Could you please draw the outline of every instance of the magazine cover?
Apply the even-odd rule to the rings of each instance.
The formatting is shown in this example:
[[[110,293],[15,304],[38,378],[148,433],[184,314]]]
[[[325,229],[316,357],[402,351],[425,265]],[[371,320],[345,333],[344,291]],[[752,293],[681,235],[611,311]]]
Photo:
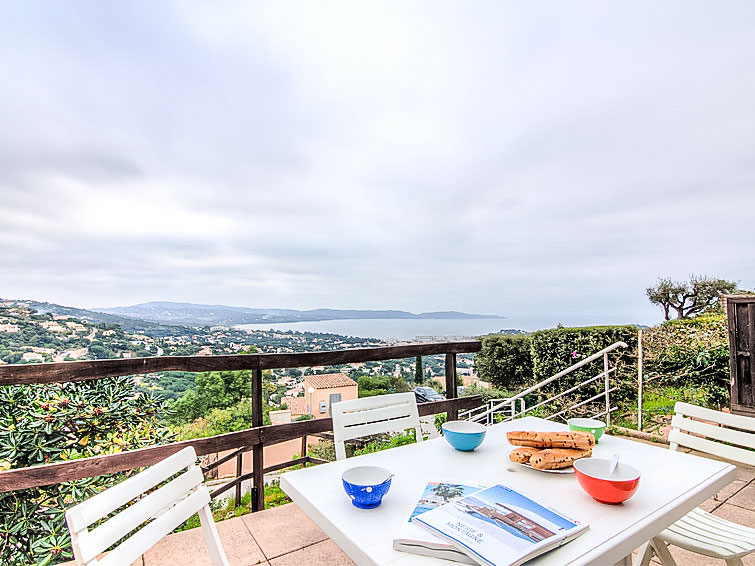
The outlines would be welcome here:
[[[416,506],[407,521],[401,528],[393,543],[393,547],[400,551],[446,559],[468,564],[478,564],[475,560],[471,559],[466,553],[459,550],[452,544],[435,536],[427,530],[413,523],[414,517],[459,498],[480,491],[483,487],[451,483],[435,482],[429,482],[425,488]]]
[[[502,485],[498,485],[451,502],[413,517],[413,522],[426,528],[431,532],[450,542],[481,564],[495,566],[514,566],[560,545],[580,534],[587,528],[553,510],[543,506],[512,489]]]

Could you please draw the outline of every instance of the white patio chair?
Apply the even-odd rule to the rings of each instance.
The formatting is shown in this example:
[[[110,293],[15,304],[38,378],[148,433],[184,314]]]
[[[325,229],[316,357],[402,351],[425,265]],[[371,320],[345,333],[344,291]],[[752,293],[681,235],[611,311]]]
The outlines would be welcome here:
[[[191,516],[198,512],[207,549],[213,566],[228,566],[228,562],[221,544],[209,505],[210,499],[209,490],[202,484],[203,478],[202,470],[196,465],[196,454],[194,448],[187,447],[148,469],[67,510],[66,519],[71,536],[73,550],[77,566],[122,566],[130,564]],[[88,531],[89,526],[136,499],[136,501],[102,524]],[[136,529],[139,529],[113,549],[99,561],[96,557]],[[165,485],[146,495],[145,493],[179,472],[183,472]],[[178,556],[176,564],[182,562]]]
[[[657,554],[663,564],[672,566],[676,564],[668,549],[669,544],[707,556],[724,560],[728,566],[742,566],[741,558],[755,551],[755,529],[726,520],[697,508],[652,539],[641,548],[638,557],[638,563],[642,566],[648,566],[653,554]],[[672,429],[669,435],[670,449],[675,450],[682,446],[748,465],[755,466],[755,418],[725,413],[679,402],[675,406],[675,414],[672,420]]]
[[[413,392],[377,396],[339,402],[332,405],[332,414],[335,448],[337,461],[346,459],[345,446],[344,441],[375,434],[414,428],[417,442],[423,441],[415,396]]]

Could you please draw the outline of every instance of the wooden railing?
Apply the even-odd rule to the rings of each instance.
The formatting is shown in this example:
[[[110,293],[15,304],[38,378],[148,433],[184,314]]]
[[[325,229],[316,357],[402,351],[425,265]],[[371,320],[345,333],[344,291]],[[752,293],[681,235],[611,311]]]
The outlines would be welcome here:
[[[306,437],[333,430],[331,418],[263,426],[262,370],[310,366],[324,366],[445,354],[445,379],[447,400],[419,405],[419,416],[447,412],[449,420],[457,418],[458,411],[481,405],[480,397],[456,398],[456,355],[480,351],[480,341],[419,344],[399,346],[285,354],[255,354],[212,356],[175,356],[0,366],[0,385],[43,384],[72,382],[162,371],[185,371],[196,372],[238,370],[252,370],[252,425],[249,429],[211,437],[184,441],[113,454],[8,470],[0,472],[0,493],[126,471],[155,464],[186,446],[193,446],[199,456],[230,450],[231,454],[206,467],[205,472],[236,457],[237,477],[212,494],[216,495],[236,487],[236,498],[240,498],[242,481],[253,479],[252,509],[264,510],[264,474],[298,464],[317,463],[322,461],[306,455]],[[303,450],[301,458],[264,468],[263,447],[301,437]],[[252,451],[252,473],[241,474],[241,458],[246,451]]]

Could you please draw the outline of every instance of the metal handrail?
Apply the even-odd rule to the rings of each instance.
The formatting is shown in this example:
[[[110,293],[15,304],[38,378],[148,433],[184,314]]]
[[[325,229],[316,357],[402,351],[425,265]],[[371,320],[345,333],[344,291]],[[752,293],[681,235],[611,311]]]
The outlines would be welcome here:
[[[517,415],[522,414],[575,390],[579,387],[603,377],[605,381],[605,390],[595,397],[605,396],[606,402],[606,411],[602,414],[606,414],[608,423],[610,425],[610,399],[609,395],[612,390],[608,382],[609,375],[615,368],[609,368],[607,354],[616,349],[629,347],[626,343],[619,341],[597,352],[575,364],[507,399],[491,406],[483,412],[471,416],[472,410],[466,412],[467,419],[476,422],[486,419],[490,423],[493,413],[498,412],[505,406],[511,407],[511,419]],[[517,399],[524,404],[524,397],[598,359],[604,358],[604,371],[594,377],[584,381],[568,390],[525,410],[524,407],[518,414],[515,409]],[[583,402],[571,408],[583,405]],[[561,411],[558,415],[566,411]]]

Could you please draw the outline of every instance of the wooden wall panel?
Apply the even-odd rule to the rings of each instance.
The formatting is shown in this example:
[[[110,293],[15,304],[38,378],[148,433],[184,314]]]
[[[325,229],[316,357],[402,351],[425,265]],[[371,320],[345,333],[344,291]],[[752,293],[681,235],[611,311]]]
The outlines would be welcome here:
[[[727,296],[726,305],[728,323],[730,354],[731,392],[731,408],[734,413],[743,414],[755,417],[755,395],[752,390],[755,383],[755,296],[749,295]]]

